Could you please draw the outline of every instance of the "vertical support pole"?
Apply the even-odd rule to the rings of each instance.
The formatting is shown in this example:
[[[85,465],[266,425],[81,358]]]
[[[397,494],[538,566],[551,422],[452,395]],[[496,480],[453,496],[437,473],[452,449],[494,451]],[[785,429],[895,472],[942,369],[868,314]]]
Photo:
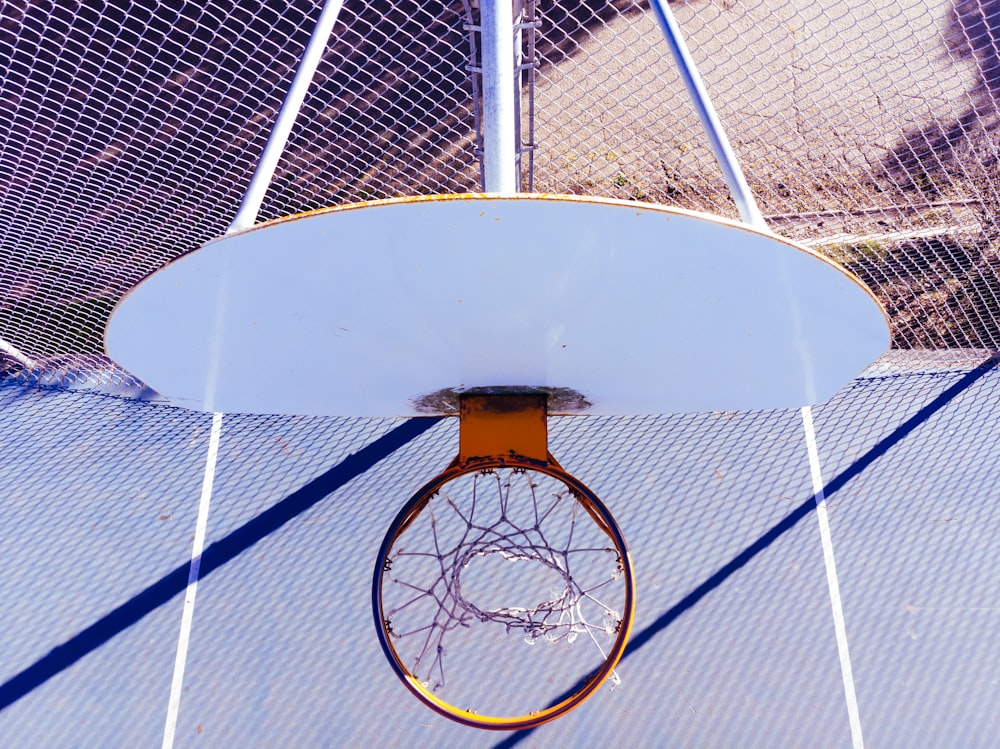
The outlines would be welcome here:
[[[518,191],[516,160],[515,106],[513,16],[511,0],[481,0],[480,13],[482,48],[484,167],[484,190],[489,193],[514,194]]]
[[[524,0],[512,0],[513,61],[514,69],[514,93],[512,101],[514,107],[515,117],[514,131],[515,135],[514,152],[516,181],[515,190],[519,191],[521,185],[522,165],[522,149],[523,135],[522,131],[523,113],[521,109],[521,98],[520,94],[523,90],[523,32]]]

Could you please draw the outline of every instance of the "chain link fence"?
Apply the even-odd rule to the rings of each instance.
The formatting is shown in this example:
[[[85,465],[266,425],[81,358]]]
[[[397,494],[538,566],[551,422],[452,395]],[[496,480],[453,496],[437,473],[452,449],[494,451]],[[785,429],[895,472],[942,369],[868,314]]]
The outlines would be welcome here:
[[[80,369],[115,371],[103,355],[103,326],[120,297],[147,274],[223,232],[239,203],[316,18],[320,2],[110,2],[102,5],[14,0],[0,10],[0,345],[6,373],[94,381]],[[760,204],[772,228],[842,262],[873,289],[888,309],[897,348],[1000,348],[997,237],[997,95],[1000,91],[1000,3],[990,0],[699,0],[672,5]],[[347,0],[265,202],[262,220],[331,205],[403,195],[476,191],[479,187],[475,1]],[[735,217],[735,210],[653,17],[645,5],[627,0],[567,2],[517,2],[522,22],[522,168],[524,189],[647,201]]]

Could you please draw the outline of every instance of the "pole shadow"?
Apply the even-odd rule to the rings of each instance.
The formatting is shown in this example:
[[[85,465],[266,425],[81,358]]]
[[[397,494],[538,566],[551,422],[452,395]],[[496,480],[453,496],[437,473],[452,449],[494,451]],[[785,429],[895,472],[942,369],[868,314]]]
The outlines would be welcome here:
[[[786,516],[661,615],[652,623],[632,637],[622,657],[622,662],[639,651],[686,612],[690,610],[794,527],[817,508],[817,495],[813,494]],[[865,471],[960,394],[982,379],[1000,363],[1000,355],[993,355],[941,393],[876,444],[847,468],[828,482],[823,489],[822,496],[828,499]],[[494,745],[494,749],[512,749],[538,729],[518,730]],[[583,681],[552,701],[557,704],[580,689]]]
[[[344,460],[226,536],[211,544],[203,553],[199,579],[203,579],[230,562],[275,531],[322,501],[335,491],[437,424],[439,418],[414,418],[405,422]],[[5,709],[106,643],[187,589],[190,562],[185,562],[119,606],[0,685],[0,711]],[[790,513],[631,639],[622,660],[629,658],[794,527],[816,509],[816,495],[811,495]],[[982,379],[1000,363],[1000,356],[993,356],[965,375],[919,410],[828,483],[823,490],[824,497],[831,497],[950,403],[956,397]],[[517,745],[537,729],[516,731],[496,745],[494,749],[508,749]],[[575,687],[554,701],[558,702],[579,688]]]
[[[230,562],[275,531],[325,499],[332,493],[437,424],[440,419],[423,417],[408,420],[357,452],[348,456],[338,464],[208,547],[202,554],[199,579],[203,579]],[[0,712],[8,707],[139,621],[158,608],[186,590],[191,562],[185,562],[148,587],[33,663],[0,685]]]

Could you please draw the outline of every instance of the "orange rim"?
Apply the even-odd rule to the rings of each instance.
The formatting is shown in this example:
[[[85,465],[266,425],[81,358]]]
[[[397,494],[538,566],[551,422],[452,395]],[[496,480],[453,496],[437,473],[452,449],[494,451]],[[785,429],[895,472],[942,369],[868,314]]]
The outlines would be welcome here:
[[[561,468],[555,461],[541,462],[514,455],[505,457],[491,457],[460,464],[456,461],[417,492],[400,510],[390,527],[381,546],[375,566],[372,591],[372,603],[376,629],[381,647],[398,678],[423,703],[439,714],[464,725],[491,730],[518,730],[536,727],[563,715],[574,709],[595,693],[616,667],[625,650],[633,622],[635,601],[634,576],[630,554],[624,538],[611,513],[599,498],[581,482]],[[487,470],[491,468],[523,468],[544,473],[561,481],[570,489],[598,527],[613,543],[620,559],[625,592],[621,624],[614,642],[601,666],[568,695],[557,702],[525,714],[506,716],[484,715],[472,710],[455,706],[438,696],[421,682],[404,664],[392,643],[382,602],[383,582],[388,560],[396,540],[412,523],[442,486],[461,475]]]

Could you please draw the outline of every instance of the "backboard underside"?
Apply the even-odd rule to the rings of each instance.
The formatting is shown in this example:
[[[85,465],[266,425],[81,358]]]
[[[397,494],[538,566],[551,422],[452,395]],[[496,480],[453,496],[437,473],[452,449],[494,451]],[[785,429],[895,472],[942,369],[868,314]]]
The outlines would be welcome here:
[[[870,293],[839,267],[784,239],[720,219],[643,204],[560,197],[495,197],[467,195],[390,201],[304,214],[220,239],[151,275],[118,306],[107,331],[108,354],[174,402],[197,409],[233,412],[383,416],[449,412],[433,396],[483,387],[533,388],[573,393],[553,411],[623,414],[781,408],[823,402],[889,346],[885,315]]]

